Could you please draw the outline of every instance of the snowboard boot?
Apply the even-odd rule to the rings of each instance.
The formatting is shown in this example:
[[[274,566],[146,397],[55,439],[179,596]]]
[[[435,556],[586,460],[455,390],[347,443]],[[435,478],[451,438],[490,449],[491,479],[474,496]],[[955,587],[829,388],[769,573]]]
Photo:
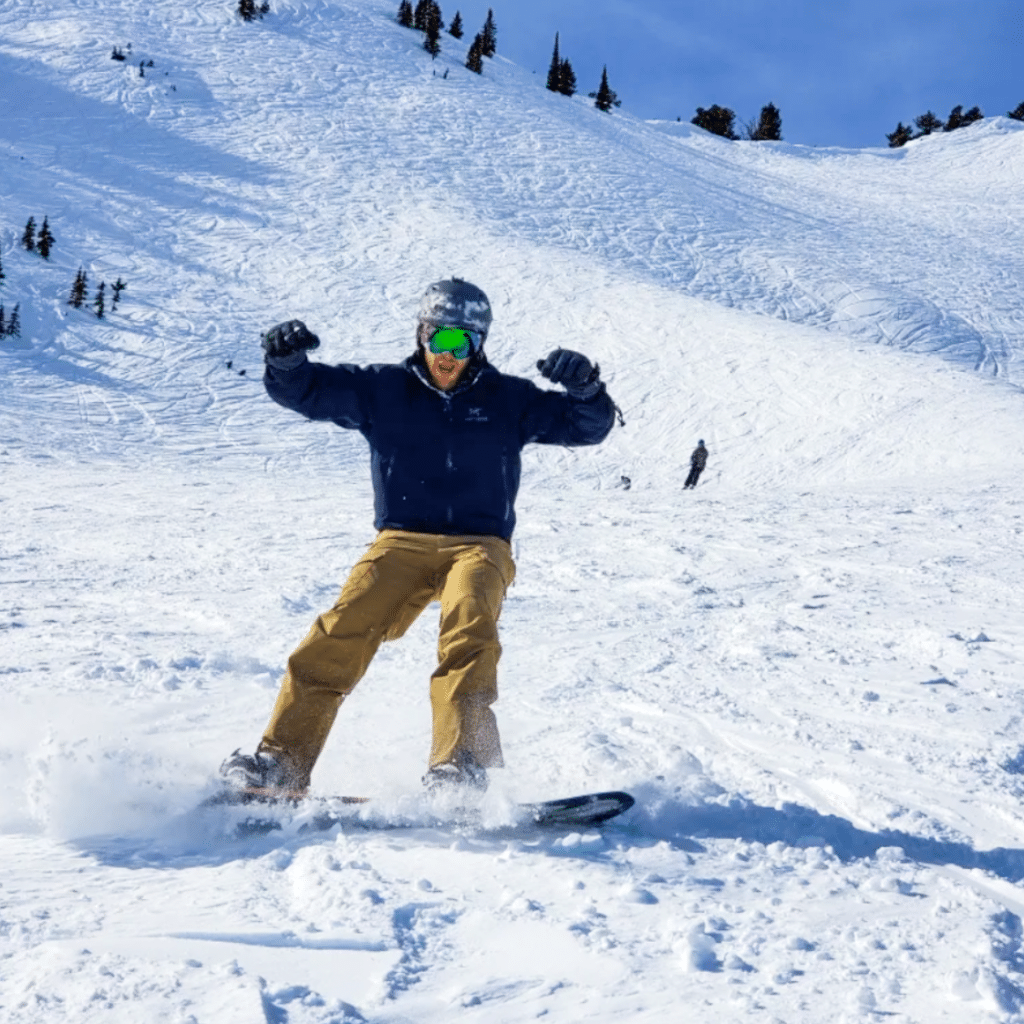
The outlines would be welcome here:
[[[481,792],[487,791],[488,783],[487,770],[478,765],[472,755],[458,750],[451,761],[431,767],[421,779],[429,794],[449,792],[464,788]]]
[[[272,754],[258,751],[254,755],[242,754],[239,748],[232,755],[224,761],[220,768],[220,774],[232,788],[258,795],[259,791],[265,791],[268,796],[286,793],[299,795],[292,776],[287,767]]]

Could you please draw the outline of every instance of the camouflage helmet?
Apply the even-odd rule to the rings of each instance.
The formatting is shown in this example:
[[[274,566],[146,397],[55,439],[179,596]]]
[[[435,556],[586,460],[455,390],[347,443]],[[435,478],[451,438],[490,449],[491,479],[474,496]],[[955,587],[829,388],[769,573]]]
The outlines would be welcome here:
[[[479,332],[486,338],[492,319],[491,306],[485,293],[475,285],[455,277],[430,284],[421,300],[418,315],[418,323],[436,326],[447,326],[460,327]]]

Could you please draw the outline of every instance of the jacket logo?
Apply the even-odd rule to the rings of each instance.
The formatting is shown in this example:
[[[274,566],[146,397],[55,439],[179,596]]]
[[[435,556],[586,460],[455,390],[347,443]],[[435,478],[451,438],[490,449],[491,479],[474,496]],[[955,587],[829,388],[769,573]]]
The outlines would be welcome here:
[[[467,411],[466,422],[476,422],[480,423],[489,422],[488,418],[485,414],[483,408],[471,407]]]

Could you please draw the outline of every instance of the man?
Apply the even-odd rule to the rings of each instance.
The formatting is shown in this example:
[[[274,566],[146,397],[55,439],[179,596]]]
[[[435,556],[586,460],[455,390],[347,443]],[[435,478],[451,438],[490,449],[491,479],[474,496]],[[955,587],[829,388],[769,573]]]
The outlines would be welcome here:
[[[708,455],[703,439],[700,439],[697,446],[691,454],[691,467],[690,472],[684,484],[684,489],[691,489],[695,487],[701,474],[705,467]]]
[[[235,752],[221,767],[222,776],[248,790],[304,792],[341,703],[361,679],[381,642],[399,638],[433,599],[441,603],[438,663],[430,681],[434,736],[424,783],[429,787],[468,786],[486,789],[487,769],[504,765],[497,726],[491,706],[497,698],[498,620],[505,593],[515,574],[510,545],[523,446],[534,443],[574,446],[599,444],[613,427],[614,408],[596,367],[578,353],[558,348],[537,364],[543,376],[566,391],[542,390],[527,380],[499,373],[488,362],[483,348],[493,319],[488,298],[478,287],[455,277],[429,286],[420,304],[415,353],[400,364],[364,366],[309,363],[305,354],[320,342],[299,320],[277,325],[264,336],[266,390],[274,401],[303,415],[360,431],[369,443],[378,536],[353,569],[334,607],[319,617],[290,659],[270,721],[254,755]]]

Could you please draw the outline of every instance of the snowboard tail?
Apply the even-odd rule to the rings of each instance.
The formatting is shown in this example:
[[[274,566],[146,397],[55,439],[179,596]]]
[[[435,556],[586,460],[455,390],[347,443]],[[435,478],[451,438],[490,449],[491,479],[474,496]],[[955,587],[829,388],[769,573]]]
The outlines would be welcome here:
[[[631,795],[622,791],[608,791],[552,800],[520,806],[528,810],[534,823],[540,826],[592,826],[601,824],[629,810],[635,802]]]

